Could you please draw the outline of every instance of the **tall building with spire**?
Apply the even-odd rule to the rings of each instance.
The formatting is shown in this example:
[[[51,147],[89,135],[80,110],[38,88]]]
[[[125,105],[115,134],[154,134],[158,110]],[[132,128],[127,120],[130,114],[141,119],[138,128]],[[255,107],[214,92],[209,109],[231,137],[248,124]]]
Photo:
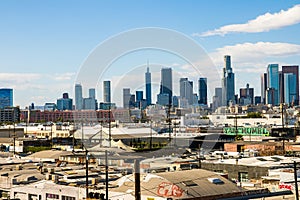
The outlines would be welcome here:
[[[75,109],[78,110],[82,110],[83,108],[83,102],[82,89],[82,85],[80,84],[76,84],[75,87]]]
[[[149,61],[147,64],[147,72],[145,74],[145,79],[146,99],[147,105],[151,105],[152,103],[152,96],[151,91],[152,93],[151,84],[151,74],[149,70]]]
[[[229,105],[230,102],[235,103],[235,79],[234,74],[232,70],[231,63],[231,58],[229,55],[225,55],[224,58],[224,63],[225,65],[223,69],[222,84],[222,105],[225,106]]]

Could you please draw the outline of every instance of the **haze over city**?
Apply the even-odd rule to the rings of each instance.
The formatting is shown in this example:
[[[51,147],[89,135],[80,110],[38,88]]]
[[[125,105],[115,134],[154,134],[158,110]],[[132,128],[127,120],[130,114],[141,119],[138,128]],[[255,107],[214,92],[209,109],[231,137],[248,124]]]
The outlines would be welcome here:
[[[300,5],[295,1],[232,1],[228,2],[212,1],[206,2],[190,1],[186,2],[180,1],[134,1],[130,3],[117,1],[102,1],[78,2],[66,1],[62,2],[54,1],[43,2],[29,1],[23,2],[7,1],[1,3],[0,19],[2,28],[0,40],[1,44],[0,50],[2,57],[0,61],[1,70],[0,77],[0,87],[14,88],[14,105],[27,106],[33,102],[37,105],[42,105],[46,102],[55,102],[64,92],[68,92],[70,97],[74,98],[74,88],[77,74],[83,62],[96,46],[107,39],[122,32],[138,28],[149,27],[159,27],[177,31],[191,38],[204,49],[211,58],[218,70],[220,81],[211,83],[208,76],[208,85],[214,83],[213,87],[221,86],[221,71],[224,66],[223,55],[230,55],[236,83],[236,94],[241,87],[245,87],[247,83],[255,89],[255,95],[260,95],[260,74],[265,73],[268,64],[275,63],[281,65],[300,65],[300,43],[299,39]],[[193,72],[184,60],[166,52],[145,50],[126,55],[115,61],[103,78],[112,81],[112,101],[122,107],[122,87],[128,87],[139,90],[143,87],[147,61],[149,61],[154,82],[159,83],[160,77],[159,71],[163,67],[175,67],[177,71],[195,82],[200,76],[193,77]],[[131,74],[136,77],[135,83],[126,79],[126,85],[117,83],[124,75],[134,71],[141,65],[141,70]],[[102,100],[102,84],[96,88],[97,99]],[[154,84],[152,89],[153,97],[159,92],[159,84]],[[178,94],[179,76],[178,80],[174,80],[174,92]],[[87,96],[87,88],[84,88],[84,96]],[[144,74],[139,77],[134,74]]]

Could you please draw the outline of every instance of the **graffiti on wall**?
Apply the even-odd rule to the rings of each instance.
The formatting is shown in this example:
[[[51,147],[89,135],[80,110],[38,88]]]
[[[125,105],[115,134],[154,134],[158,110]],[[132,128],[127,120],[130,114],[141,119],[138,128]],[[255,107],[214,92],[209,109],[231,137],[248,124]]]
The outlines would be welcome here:
[[[173,184],[169,182],[163,182],[158,185],[157,195],[158,194],[159,196],[170,197],[181,197],[183,193],[183,190],[179,187],[178,186]]]

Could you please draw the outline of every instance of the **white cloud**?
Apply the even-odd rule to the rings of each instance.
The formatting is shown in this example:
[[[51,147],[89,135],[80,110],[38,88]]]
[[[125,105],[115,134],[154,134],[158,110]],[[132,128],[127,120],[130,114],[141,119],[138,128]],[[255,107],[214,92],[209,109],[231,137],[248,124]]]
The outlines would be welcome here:
[[[237,89],[241,87],[245,87],[246,83],[249,83],[251,87],[255,87],[255,95],[259,95],[260,87],[260,74],[266,71],[267,65],[271,63],[275,63],[279,64],[279,66],[295,64],[300,64],[300,45],[287,43],[281,43],[259,42],[256,43],[245,43],[237,44],[230,46],[226,46],[216,49],[216,51],[209,54],[215,64],[221,68],[224,66],[224,61],[223,59],[224,55],[230,55],[233,69],[236,79],[236,92],[238,93]],[[297,62],[295,63],[290,63],[291,59]]]
[[[0,73],[0,79],[2,83],[2,81],[5,82],[16,82],[21,83],[19,82],[24,82],[36,79],[39,79],[39,74],[31,73]]]
[[[283,27],[289,26],[300,23],[300,4],[298,4],[293,7],[288,9],[289,10],[282,10],[279,12],[273,14],[269,13],[266,13],[257,17],[254,19],[247,22],[243,24],[232,24],[220,27],[220,28],[202,33],[194,33],[193,36],[198,36],[203,37],[217,35],[225,35],[231,33],[244,33],[242,32],[250,33],[265,32],[276,29],[279,29]]]
[[[262,70],[262,67],[265,67],[269,62],[273,62],[278,63],[284,61],[279,61],[283,58],[300,55],[300,45],[287,43],[280,43],[260,42],[255,43],[246,43],[238,44],[231,46],[225,46],[221,48],[216,49],[216,51],[210,54],[210,56],[214,62],[218,65],[223,65],[223,59],[222,59],[224,55],[231,55],[233,65],[237,67],[235,69],[249,70],[252,71]],[[249,68],[244,68],[247,66]]]
[[[72,93],[74,81],[72,80],[76,73],[51,74],[27,73],[0,73],[0,86],[7,88],[13,88],[14,92],[14,100],[15,98],[14,104],[22,107],[22,108],[28,105],[33,102],[37,105],[44,105],[45,102],[56,102],[57,98],[61,97],[63,92],[69,92],[72,99]]]
[[[55,74],[53,77],[54,80],[61,81],[70,80],[74,79],[74,78],[76,74],[74,73],[65,73],[61,74],[62,73],[58,74]]]

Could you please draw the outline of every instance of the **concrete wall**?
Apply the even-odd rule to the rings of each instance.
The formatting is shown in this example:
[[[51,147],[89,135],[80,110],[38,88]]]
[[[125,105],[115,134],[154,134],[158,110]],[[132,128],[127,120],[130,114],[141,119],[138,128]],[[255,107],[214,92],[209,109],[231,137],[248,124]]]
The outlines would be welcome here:
[[[257,123],[264,125],[266,124],[270,124],[275,125],[273,124],[280,125],[282,124],[282,122],[281,118],[238,118],[237,120],[237,124],[238,126],[242,126],[246,124],[255,125],[257,125]],[[217,125],[222,125],[227,124],[232,126],[236,125],[234,124],[235,119],[233,118],[229,118],[228,120],[228,115],[210,115],[208,116],[212,124]],[[232,116],[231,114],[230,116]]]
[[[239,172],[248,172],[248,176],[249,180],[252,179],[260,179],[262,175],[263,176],[267,176],[268,174],[268,167],[249,166],[239,165],[223,164],[219,163],[217,164],[211,163],[202,163],[201,166],[202,169],[206,169],[206,170],[219,172],[228,173],[228,178],[230,179],[234,179],[238,180],[238,176]]]

